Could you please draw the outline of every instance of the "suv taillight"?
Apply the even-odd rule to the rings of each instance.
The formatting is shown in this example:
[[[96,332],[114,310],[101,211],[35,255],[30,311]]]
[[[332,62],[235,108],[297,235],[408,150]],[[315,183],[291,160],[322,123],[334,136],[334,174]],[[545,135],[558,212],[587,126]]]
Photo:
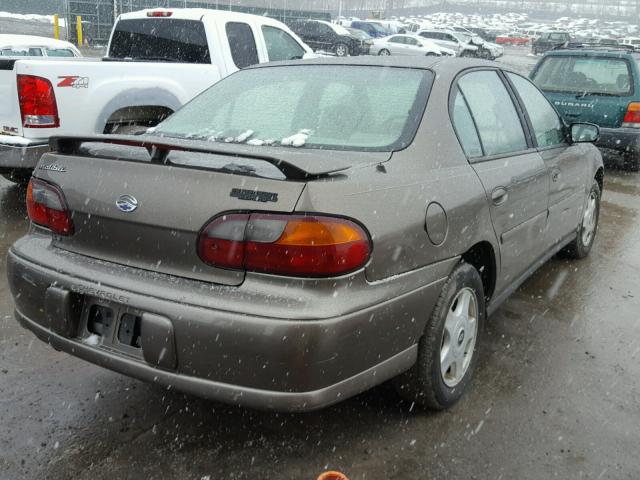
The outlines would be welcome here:
[[[371,243],[368,235],[363,228],[351,220],[320,215],[244,213],[232,213],[216,217],[202,229],[198,242],[198,255],[206,263],[217,267],[281,275],[308,277],[326,277],[342,275],[357,270],[365,265],[371,253]]]
[[[56,128],[60,125],[55,94],[51,83],[48,79],[36,76],[26,75],[17,75],[18,95],[23,127],[30,128]]]
[[[631,102],[628,106],[623,122],[622,127],[640,128],[640,102]]]
[[[67,236],[73,234],[73,224],[69,210],[63,194],[59,187],[44,181],[38,179],[32,178],[29,183],[26,196],[27,210],[30,220],[34,223],[48,228],[57,234]]]

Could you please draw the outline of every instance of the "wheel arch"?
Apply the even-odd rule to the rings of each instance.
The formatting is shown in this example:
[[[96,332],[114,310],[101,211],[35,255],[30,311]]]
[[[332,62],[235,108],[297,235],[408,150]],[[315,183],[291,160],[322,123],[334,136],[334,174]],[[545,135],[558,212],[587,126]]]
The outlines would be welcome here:
[[[490,300],[495,292],[497,277],[497,267],[496,256],[494,248],[490,242],[486,241],[480,241],[467,250],[461,257],[464,262],[473,266],[479,273],[481,277],[484,289],[485,298],[487,302]]]
[[[604,169],[601,165],[596,172],[595,177],[594,177],[599,186],[600,190],[600,192],[602,192],[604,188]]]
[[[97,118],[95,132],[103,132],[109,122],[117,112],[127,109],[134,109],[146,107],[161,108],[167,109],[174,112],[182,106],[183,102],[174,94],[162,88],[137,88],[128,90],[113,98],[104,106]]]

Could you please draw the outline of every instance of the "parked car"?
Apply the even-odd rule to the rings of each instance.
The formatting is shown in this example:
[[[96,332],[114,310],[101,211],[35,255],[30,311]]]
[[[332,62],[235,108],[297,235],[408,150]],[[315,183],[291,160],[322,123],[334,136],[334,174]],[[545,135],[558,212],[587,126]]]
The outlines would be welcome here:
[[[364,31],[373,38],[380,38],[388,36],[392,33],[386,29],[381,25],[375,22],[361,21],[355,21],[351,22],[351,28],[352,28]]]
[[[440,56],[445,54],[438,45],[424,38],[414,35],[398,34],[383,38],[375,39],[371,51],[371,55],[395,55],[408,56],[412,55],[416,56]],[[449,51],[455,55],[450,49]]]
[[[499,45],[510,45],[514,46],[527,45],[531,42],[531,38],[522,33],[518,32],[509,33],[496,36],[495,43]]]
[[[68,60],[55,62],[31,59],[0,59],[0,91],[8,92],[0,109],[0,173],[16,182],[26,182],[39,158],[48,148],[50,136],[74,134],[82,135],[107,132],[136,133],[156,124],[224,76],[255,63],[313,56],[311,49],[281,22],[265,17],[218,10],[192,9],[156,9],[124,14],[119,17],[113,28],[106,57],[101,61]]]
[[[487,41],[478,35],[460,32],[459,31],[457,37],[462,37],[462,39],[473,45],[479,47],[474,56],[490,60],[494,60],[503,56],[504,54],[504,47],[500,45]]]
[[[545,54],[532,71],[531,78],[552,102],[564,118],[569,122],[589,122],[599,125],[601,133],[597,146],[623,153],[625,166],[636,171],[640,170],[640,74],[637,63],[640,59],[638,54],[623,47],[594,46],[590,45],[583,46],[576,44],[571,48],[552,51]]]
[[[477,55],[479,50],[479,46],[471,44],[465,37],[453,31],[429,29],[425,29],[418,31],[417,35],[430,40],[440,46],[453,50],[457,56],[464,57],[473,57]]]
[[[45,37],[26,35],[0,34],[0,57],[54,57],[58,58],[79,57],[83,56],[75,46],[68,42]]]
[[[500,57],[504,54],[504,50],[501,46],[485,41],[478,36],[460,32],[456,32],[444,30],[423,29],[418,32],[418,36],[431,40],[439,46],[453,50],[457,56],[466,57],[474,57],[492,60]]]
[[[325,21],[319,20],[298,20],[291,23],[290,26],[294,32],[300,36],[309,47],[316,51],[320,51],[331,52],[338,56],[359,55],[364,55],[369,53],[369,45],[364,41],[349,32],[345,27]]]
[[[624,37],[620,42],[621,45],[628,45],[632,47],[636,50],[640,50],[640,37]]]
[[[348,32],[352,35],[360,40],[363,44],[363,51],[368,51],[370,54],[370,50],[373,45],[373,38],[371,37],[365,32],[361,30],[355,29],[349,27],[345,27]]]
[[[532,53],[537,55],[563,46],[567,44],[571,41],[571,35],[567,32],[545,32],[538,38],[532,42]]]
[[[527,79],[501,65],[472,60],[387,57],[371,57],[367,60],[331,58],[253,66],[222,80],[159,125],[152,135],[65,137],[52,139],[52,152],[43,156],[27,191],[27,208],[33,227],[10,248],[6,267],[18,322],[55,348],[126,375],[220,401],[264,409],[312,410],[338,402],[392,378],[401,394],[419,405],[440,410],[454,404],[468,387],[482,347],[485,319],[545,261],[561,250],[577,259],[588,255],[596,235],[603,171],[601,155],[588,141],[597,139],[598,127],[589,123],[566,126],[539,90]]]

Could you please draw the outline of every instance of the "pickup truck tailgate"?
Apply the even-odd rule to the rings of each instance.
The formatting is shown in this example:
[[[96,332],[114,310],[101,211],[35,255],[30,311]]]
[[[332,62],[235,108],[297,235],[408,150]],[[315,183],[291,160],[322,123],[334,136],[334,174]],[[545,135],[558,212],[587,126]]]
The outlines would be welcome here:
[[[305,186],[303,182],[233,174],[217,170],[194,168],[140,161],[124,161],[112,158],[87,157],[80,154],[65,154],[51,153],[43,156],[36,173],[39,178],[57,185],[62,189],[73,218],[74,234],[68,237],[54,236],[54,245],[58,248],[111,262],[176,276],[225,285],[240,285],[244,279],[244,272],[220,269],[206,264],[197,255],[197,241],[200,230],[215,216],[223,212],[245,210],[293,211]],[[138,206],[133,211],[125,212],[115,204],[124,194],[134,198]],[[237,192],[259,192],[269,196],[269,202],[255,201]]]
[[[20,110],[18,100],[17,85],[15,67],[16,60],[6,59],[0,59],[0,135],[23,135]]]

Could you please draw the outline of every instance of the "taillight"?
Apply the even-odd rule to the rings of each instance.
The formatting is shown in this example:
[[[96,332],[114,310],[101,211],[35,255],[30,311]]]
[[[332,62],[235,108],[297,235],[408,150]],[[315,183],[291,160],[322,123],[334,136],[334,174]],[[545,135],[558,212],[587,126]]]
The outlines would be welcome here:
[[[625,127],[640,128],[640,102],[633,102],[628,105],[627,111],[624,118],[622,126]]]
[[[234,213],[220,216],[214,219],[203,228],[198,241],[198,254],[204,262],[217,267],[273,274],[309,277],[325,277],[336,276],[352,272],[364,266],[368,260],[371,252],[371,243],[368,235],[361,226],[347,219],[318,215],[245,213]]]
[[[173,12],[169,11],[158,10],[156,11],[148,11],[147,14],[148,17],[171,17]]]
[[[62,191],[56,186],[38,179],[32,178],[29,183],[26,196],[27,210],[30,219],[34,223],[48,228],[57,234],[64,235],[71,235],[73,232],[73,222]]]
[[[17,75],[18,94],[23,126],[27,128],[56,128],[60,125],[55,95],[52,84],[48,79],[40,77],[28,75]]]

